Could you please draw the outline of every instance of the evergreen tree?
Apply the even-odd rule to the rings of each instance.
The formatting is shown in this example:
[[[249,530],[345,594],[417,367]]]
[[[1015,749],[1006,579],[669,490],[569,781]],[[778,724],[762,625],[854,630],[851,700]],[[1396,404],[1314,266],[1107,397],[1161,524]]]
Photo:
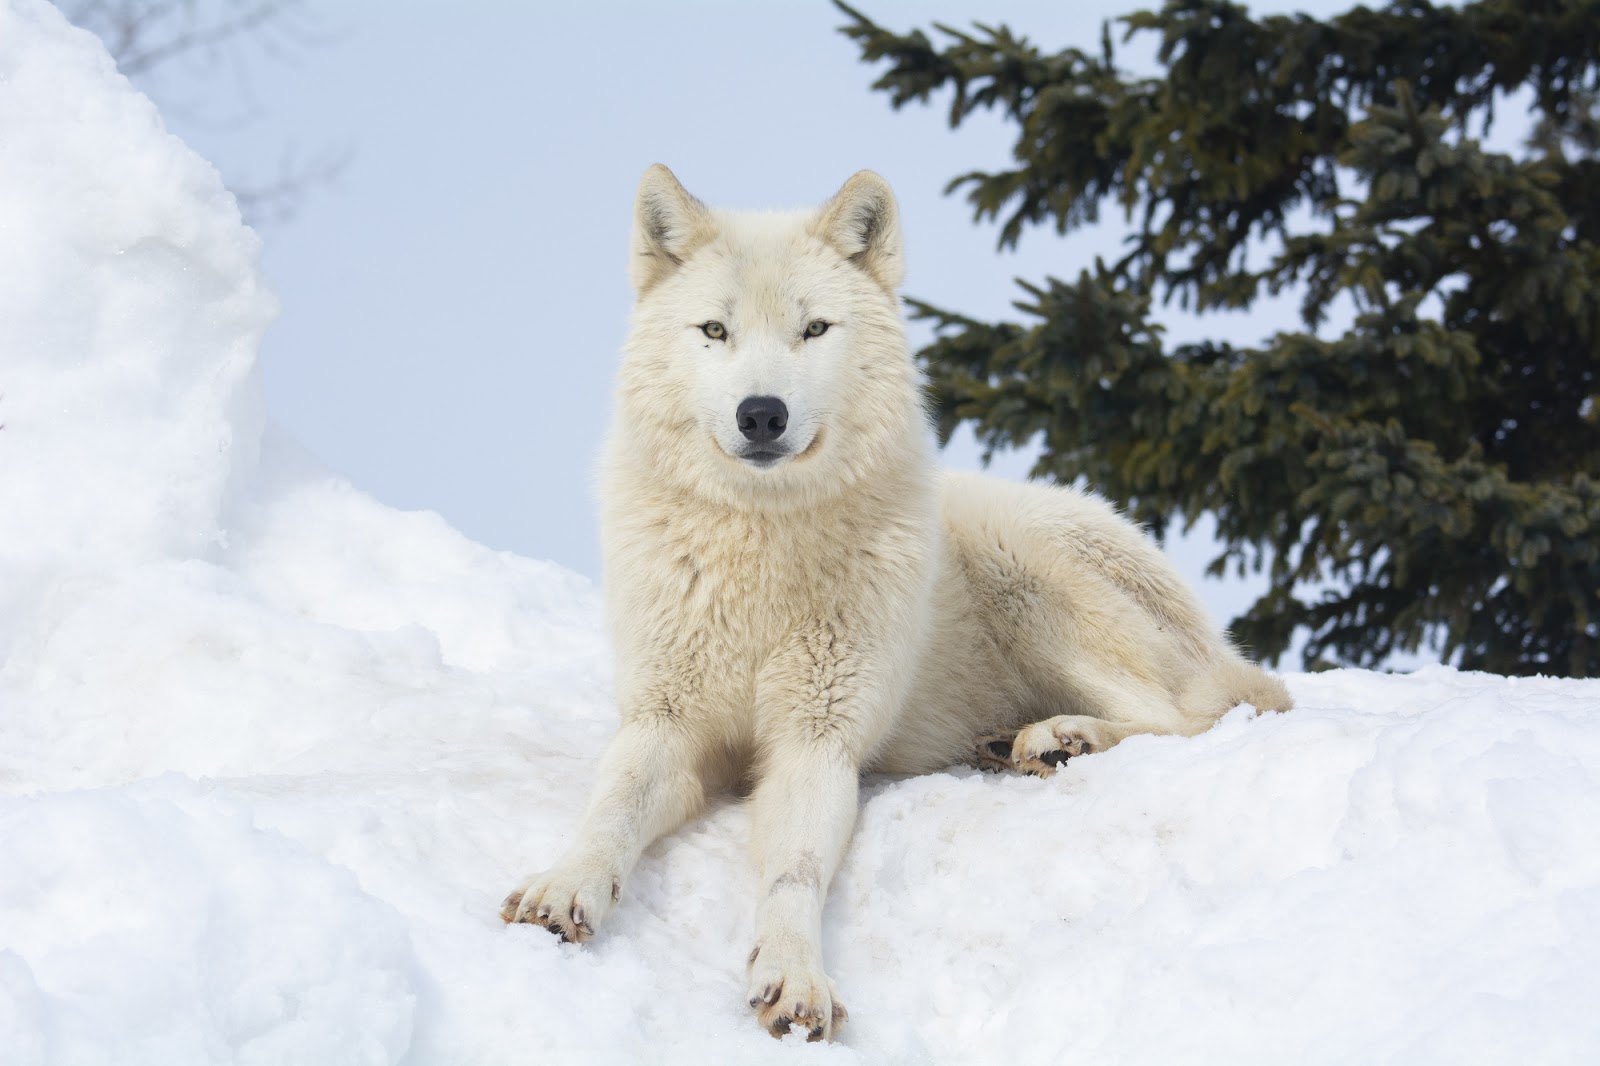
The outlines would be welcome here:
[[[990,449],[1043,440],[1035,473],[1068,483],[1082,476],[1160,534],[1174,518],[1214,514],[1225,549],[1211,569],[1269,567],[1272,588],[1231,628],[1255,652],[1276,661],[1298,628],[1308,631],[1306,663],[1379,664],[1392,650],[1431,647],[1466,669],[1600,677],[1600,96],[1600,0],[1482,0],[1453,7],[1409,0],[1320,20],[1303,15],[1256,18],[1225,0],[1176,0],[1121,19],[1127,34],[1158,33],[1160,77],[1134,78],[1117,69],[1108,26],[1098,52],[1041,50],[1006,28],[939,29],[942,48],[920,31],[896,35],[841,2],[865,61],[889,63],[877,84],[896,108],[949,89],[952,127],[980,109],[997,109],[1017,126],[1014,169],[959,176],[979,220],[998,221],[1002,247],[1046,221],[1063,234],[1120,204],[1133,230],[1124,257],[1065,280],[1023,285],[1022,323],[986,323],[910,300],[939,333],[923,352],[944,436],[966,421]],[[1252,349],[1211,342],[1165,348],[1151,301],[1175,299],[1192,312],[1241,308],[1284,290],[1303,294],[1304,331],[1274,335]],[[1532,108],[1535,130],[1520,154],[1488,151],[1478,139],[1511,103]],[[1317,335],[1335,299],[1352,301],[1355,324],[1338,336]]]

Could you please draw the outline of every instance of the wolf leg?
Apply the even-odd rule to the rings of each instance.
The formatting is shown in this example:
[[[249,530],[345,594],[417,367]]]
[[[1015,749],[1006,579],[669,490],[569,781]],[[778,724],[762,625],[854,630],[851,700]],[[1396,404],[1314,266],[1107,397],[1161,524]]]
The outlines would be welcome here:
[[[851,760],[835,748],[819,745],[776,751],[753,795],[753,829],[755,850],[760,865],[762,893],[757,907],[755,948],[750,954],[748,1002],[764,1029],[781,1038],[797,1025],[811,1040],[832,1039],[847,1017],[835,986],[822,967],[821,920],[827,888],[846,849],[856,816],[859,772]]]
[[[976,738],[972,763],[988,770],[1005,766],[1046,777],[1069,758],[1106,750],[1130,736],[1141,733],[1194,736],[1210,728],[1224,713],[1245,701],[1264,711],[1287,711],[1294,703],[1281,680],[1242,660],[1227,660],[1193,676],[1175,699],[1156,687],[1127,675],[1081,670],[1070,682],[1083,708],[1095,714],[1064,714],[1027,725],[1013,735],[997,734]]]
[[[1019,730],[1011,746],[1010,763],[1015,769],[1042,777],[1049,777],[1057,767],[1072,757],[1106,750],[1134,733],[1151,731],[1122,723],[1113,723],[1086,715],[1059,715],[1027,726]]]
[[[504,921],[537,923],[566,940],[581,942],[589,940],[620,895],[622,884],[646,846],[693,815],[703,803],[705,792],[694,747],[683,725],[666,715],[642,714],[626,720],[602,758],[595,790],[574,844],[556,867],[527,879],[505,898],[500,912]]]
[[[1012,739],[1008,758],[1012,768],[1046,778],[1069,758],[1107,750],[1129,736],[1141,733],[1194,735],[1210,727],[1215,717],[1203,718],[1186,714],[1165,691],[1147,682],[1119,672],[1080,668],[1069,681],[1075,704],[1094,714],[1062,714],[1021,727]],[[987,755],[992,763],[1000,753],[994,737],[979,738],[978,759]]]

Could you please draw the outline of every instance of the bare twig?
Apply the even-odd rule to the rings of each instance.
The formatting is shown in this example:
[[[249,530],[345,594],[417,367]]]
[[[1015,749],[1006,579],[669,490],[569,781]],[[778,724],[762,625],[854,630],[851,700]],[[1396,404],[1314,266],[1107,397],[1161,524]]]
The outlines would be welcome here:
[[[55,0],[69,20],[101,37],[120,70],[172,114],[184,114],[191,121],[231,127],[247,126],[258,114],[248,76],[252,53],[276,62],[294,62],[305,50],[328,43],[337,36],[319,27],[303,0]],[[353,150],[347,145],[324,150],[305,163],[288,151],[276,177],[266,180],[243,179],[230,182],[247,222],[258,226],[284,223],[293,217],[313,190],[334,180],[348,164]],[[182,61],[195,61],[207,68],[203,76],[226,75],[234,82],[235,117],[218,119],[214,111],[207,115],[189,114],[191,102],[170,91],[163,77]],[[214,92],[203,97],[205,109],[215,108],[219,97]]]

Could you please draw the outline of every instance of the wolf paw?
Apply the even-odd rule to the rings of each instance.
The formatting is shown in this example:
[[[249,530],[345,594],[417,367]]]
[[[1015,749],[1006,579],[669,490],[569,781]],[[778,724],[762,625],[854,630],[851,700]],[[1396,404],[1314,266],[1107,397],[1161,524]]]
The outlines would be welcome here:
[[[582,943],[592,938],[604,917],[620,896],[620,878],[593,864],[579,863],[564,866],[528,879],[506,897],[499,912],[504,921],[538,924],[565,941]]]
[[[1077,715],[1063,715],[1029,725],[1018,731],[1011,745],[1010,760],[1013,768],[1042,777],[1047,777],[1070,758],[1103,750],[1115,744],[1115,738],[1105,722],[1093,717]]]
[[[755,1013],[758,1023],[776,1038],[782,1038],[795,1026],[806,1033],[808,1041],[832,1040],[849,1017],[833,982],[822,970],[815,952],[806,944],[784,938],[775,938],[758,944],[750,955],[748,1003]]]
[[[974,741],[974,749],[969,763],[975,767],[984,771],[997,772],[1015,769],[1012,756],[1016,734],[1015,731],[980,735]]]

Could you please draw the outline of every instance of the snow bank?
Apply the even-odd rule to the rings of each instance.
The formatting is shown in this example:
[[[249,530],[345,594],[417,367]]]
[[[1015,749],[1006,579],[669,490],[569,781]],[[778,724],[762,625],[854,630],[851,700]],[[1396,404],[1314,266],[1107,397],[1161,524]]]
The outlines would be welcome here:
[[[8,945],[0,970],[18,1006],[6,1041],[8,1061],[241,1062],[266,1064],[313,1061],[374,1064],[396,1062],[409,1044],[419,973],[401,916],[360,890],[353,875],[275,833],[263,832],[240,803],[166,779],[124,790],[56,793],[7,802],[0,810],[0,913],[6,918]]]
[[[614,719],[598,603],[589,585],[560,568],[482,549],[431,515],[396,513],[327,475],[264,427],[252,361],[272,304],[255,270],[255,246],[211,169],[173,140],[91,40],[34,0],[0,0],[0,811],[0,1047],[7,1064],[1180,1061],[1590,1062],[1600,1057],[1600,683],[1502,679],[1435,668],[1404,678],[1351,672],[1290,677],[1300,709],[1263,720],[1238,711],[1199,739],[1137,738],[1042,781],[959,772],[867,783],[858,831],[827,908],[825,948],[852,1018],[839,1045],[778,1044],[756,1029],[741,1001],[753,905],[744,809],[729,802],[648,852],[601,938],[581,949],[496,917],[503,892],[564,848]]]
[[[164,131],[152,104],[126,87],[96,38],[66,26],[56,11],[42,3],[7,0],[0,6],[0,405],[0,601],[13,601],[47,576],[104,569],[158,558],[204,556],[219,544],[222,504],[253,465],[263,422],[259,388],[252,369],[260,334],[276,310],[256,271],[257,246],[214,170]]]

